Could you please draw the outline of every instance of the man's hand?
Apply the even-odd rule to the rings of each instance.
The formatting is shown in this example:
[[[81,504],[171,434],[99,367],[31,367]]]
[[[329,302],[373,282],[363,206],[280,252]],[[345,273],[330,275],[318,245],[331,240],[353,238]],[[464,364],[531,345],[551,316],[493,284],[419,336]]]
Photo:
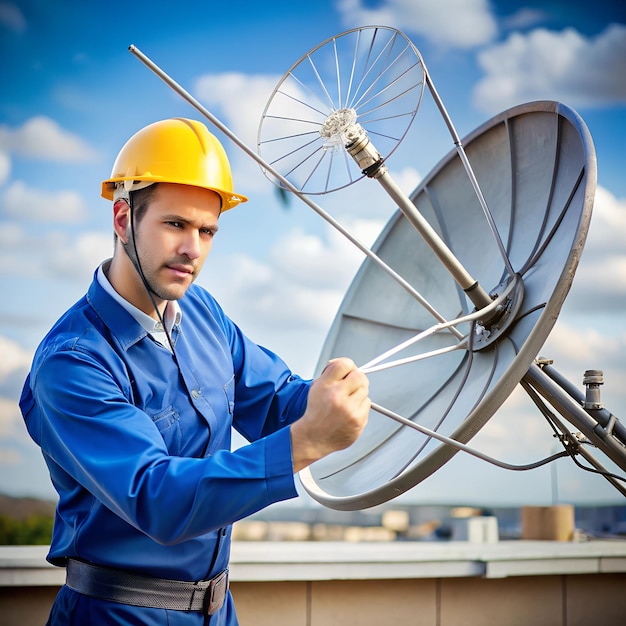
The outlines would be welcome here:
[[[291,425],[292,453],[294,472],[298,472],[305,467],[331,453],[348,447],[358,438],[366,424],[371,404],[368,394],[369,384],[367,377],[359,371],[353,361],[347,358],[338,358],[330,361],[318,379],[313,381],[309,393],[306,411],[300,420]]]

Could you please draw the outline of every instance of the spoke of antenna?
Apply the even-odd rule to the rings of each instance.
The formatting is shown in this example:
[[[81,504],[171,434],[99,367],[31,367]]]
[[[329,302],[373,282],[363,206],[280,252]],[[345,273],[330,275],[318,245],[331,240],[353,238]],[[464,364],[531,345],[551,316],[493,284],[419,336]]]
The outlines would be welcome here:
[[[419,354],[383,364],[389,358],[411,346],[443,330],[470,322],[478,322],[483,319],[486,314],[501,310],[508,300],[511,293],[517,286],[514,279],[507,286],[500,295],[489,304],[485,309],[471,313],[453,320],[435,325],[417,334],[369,361],[359,368],[367,374],[414,362],[426,358],[443,354],[459,349],[467,349],[471,346],[467,337],[462,341],[455,345],[425,353]]]

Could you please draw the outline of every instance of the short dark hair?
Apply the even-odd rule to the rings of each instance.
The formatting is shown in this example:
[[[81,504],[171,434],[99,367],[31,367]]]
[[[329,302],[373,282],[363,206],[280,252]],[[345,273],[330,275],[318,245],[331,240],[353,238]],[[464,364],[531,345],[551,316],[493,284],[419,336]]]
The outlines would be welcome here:
[[[131,205],[134,216],[135,224],[139,224],[145,215],[154,194],[159,184],[155,183],[141,189],[129,192],[131,200]]]
[[[132,214],[133,226],[139,224],[145,215],[154,194],[159,184],[155,183],[141,189],[129,192],[129,204],[132,208]],[[114,232],[114,244],[117,240],[117,234]]]

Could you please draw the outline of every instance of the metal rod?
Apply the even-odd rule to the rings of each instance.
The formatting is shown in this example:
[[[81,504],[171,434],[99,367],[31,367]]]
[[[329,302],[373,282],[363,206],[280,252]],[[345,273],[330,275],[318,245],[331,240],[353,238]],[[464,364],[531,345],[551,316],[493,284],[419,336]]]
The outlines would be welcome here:
[[[440,323],[422,331],[369,361],[360,367],[361,371],[367,373],[381,369],[375,366],[401,351],[420,341],[454,325],[458,325],[470,322],[479,321],[484,315],[492,310],[496,310],[505,301],[516,286],[516,281],[511,281],[499,296],[495,299],[484,309],[476,311],[446,323]],[[470,344],[467,340],[458,344],[452,349],[457,349],[462,346],[466,347]],[[434,353],[442,353],[452,348],[445,348]],[[422,356],[411,357],[411,360],[418,360],[424,357]],[[386,366],[396,365],[395,362]]]
[[[566,451],[558,453],[540,461],[529,464],[521,465],[516,465],[501,461],[489,456],[454,439],[450,438],[435,431],[410,420],[382,406],[372,403],[372,409],[381,414],[403,425],[413,429],[427,436],[438,440],[456,449],[504,469],[515,471],[524,471],[535,469],[559,458],[562,458],[570,455]]]
[[[416,229],[445,267],[477,308],[481,309],[489,305],[493,301],[489,295],[468,272],[433,228],[402,190],[398,186],[386,169],[377,179],[380,184],[395,202],[404,215]]]
[[[470,162],[461,141],[449,115],[437,91],[425,65],[423,64],[425,79],[434,100],[448,128],[464,168],[467,174],[493,235],[499,250],[508,272],[511,276],[515,274],[498,230],[485,199]]]
[[[458,344],[439,349],[433,350],[429,352],[422,353],[405,358],[366,367],[364,366],[359,368],[361,372],[368,374],[393,368],[442,355],[461,349],[464,350],[468,348],[468,343],[458,343]]]
[[[378,181],[408,220],[414,227],[478,310],[483,309],[492,302],[491,297],[469,273],[452,252],[447,245],[404,192],[398,186],[389,173],[382,157],[361,125],[355,122],[346,125],[343,117],[344,111],[335,111],[330,115],[321,131],[324,136],[340,135],[347,151],[366,175]]]
[[[273,175],[286,188],[296,195],[326,221],[345,237],[364,254],[384,271],[411,295],[416,300],[436,319],[441,322],[447,321],[418,291],[366,246],[357,239],[329,214],[309,198],[303,194],[253,150],[249,147],[187,91],[135,46],[130,44],[129,51],[184,99],[195,108],[215,126],[228,137],[263,168]],[[455,328],[450,329],[459,339],[463,339],[463,334]]]

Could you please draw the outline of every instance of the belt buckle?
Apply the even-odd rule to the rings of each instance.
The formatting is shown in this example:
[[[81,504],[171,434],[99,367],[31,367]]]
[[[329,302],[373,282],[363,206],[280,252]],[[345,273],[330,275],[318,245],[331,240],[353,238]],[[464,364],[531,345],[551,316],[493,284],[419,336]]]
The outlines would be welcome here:
[[[203,601],[203,614],[206,616],[212,616],[223,606],[229,586],[228,583],[228,570],[225,570],[209,581],[209,585],[205,593]]]

